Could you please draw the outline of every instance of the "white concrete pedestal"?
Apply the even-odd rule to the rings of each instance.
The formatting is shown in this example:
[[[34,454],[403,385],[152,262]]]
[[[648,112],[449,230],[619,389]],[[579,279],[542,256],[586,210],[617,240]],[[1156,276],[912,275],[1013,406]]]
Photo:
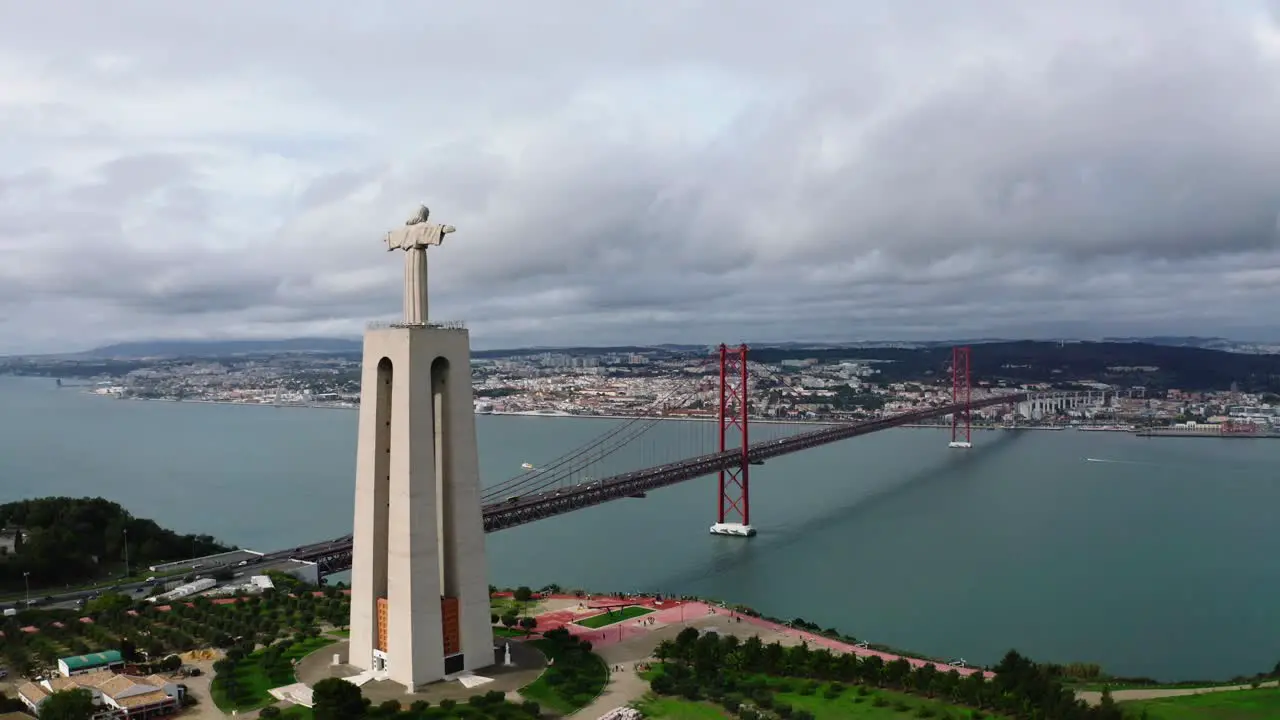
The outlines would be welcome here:
[[[710,528],[710,534],[719,535],[743,537],[749,537],[755,535],[756,531],[752,526],[739,523],[715,523]]]

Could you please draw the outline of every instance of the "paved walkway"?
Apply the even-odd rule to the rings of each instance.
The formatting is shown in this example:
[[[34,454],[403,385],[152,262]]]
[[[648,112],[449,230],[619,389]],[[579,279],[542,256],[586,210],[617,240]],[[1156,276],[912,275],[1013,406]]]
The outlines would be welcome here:
[[[545,666],[545,659],[535,648],[512,642],[512,655],[515,667],[492,666],[475,674],[493,680],[473,688],[467,688],[459,682],[443,682],[431,684],[418,693],[406,693],[405,687],[389,680],[367,682],[361,688],[364,695],[376,705],[386,700],[396,699],[406,706],[417,700],[426,700],[436,705],[444,698],[464,702],[472,696],[496,690],[510,693],[534,681],[542,672]],[[342,641],[316,651],[302,658],[295,668],[295,674],[299,682],[312,686],[321,680],[332,677],[352,677],[360,671],[348,663],[350,641]],[[331,664],[335,653],[339,656],[340,665]]]
[[[573,624],[575,620],[600,614],[599,605],[619,603],[615,598],[595,597],[537,617],[539,632],[563,626],[577,637],[590,641],[594,649],[611,668],[610,679],[603,693],[592,703],[574,715],[579,718],[594,720],[609,711],[640,699],[648,689],[648,684],[637,675],[635,664],[653,659],[652,652],[662,640],[672,640],[686,627],[713,630],[723,635],[733,634],[743,639],[758,635],[765,644],[776,642],[789,646],[805,643],[840,653],[854,653],[860,657],[879,656],[887,662],[898,659],[897,655],[857,647],[852,645],[696,601],[665,601],[660,604],[650,598],[636,598],[628,603],[653,608],[654,613],[598,629],[592,629]],[[932,664],[944,673],[955,669],[965,676],[979,671],[972,668],[956,668],[945,664],[906,658],[914,666]]]
[[[899,655],[859,647],[814,633],[795,629],[754,617],[744,615],[698,601],[666,601],[660,605],[648,598],[637,598],[631,604],[654,608],[655,612],[641,618],[594,630],[572,624],[572,620],[598,614],[602,611],[589,609],[592,604],[617,601],[611,598],[593,598],[581,601],[585,607],[577,609],[571,608],[554,613],[545,627],[540,615],[538,630],[543,631],[552,627],[564,626],[575,635],[591,641],[595,647],[604,647],[651,633],[658,626],[674,624],[692,624],[699,619],[716,616],[729,618],[736,624],[748,625],[783,638],[788,637],[802,640],[811,646],[824,648],[841,653],[853,653],[861,657],[879,656],[886,662],[897,660]],[[979,671],[975,668],[961,668],[938,662],[906,658],[914,668],[932,663],[941,673],[955,670],[966,676]],[[648,625],[643,622],[650,618],[657,622]],[[986,672],[987,677],[993,677],[994,673]]]
[[[1251,683],[1242,685],[1216,686],[1193,688],[1147,688],[1116,690],[1111,693],[1113,699],[1117,702],[1175,697],[1221,692],[1253,689]],[[1101,691],[1084,691],[1077,693],[1077,697],[1092,705],[1100,704],[1101,696]],[[1280,687],[1280,682],[1271,681],[1262,683],[1259,687]]]

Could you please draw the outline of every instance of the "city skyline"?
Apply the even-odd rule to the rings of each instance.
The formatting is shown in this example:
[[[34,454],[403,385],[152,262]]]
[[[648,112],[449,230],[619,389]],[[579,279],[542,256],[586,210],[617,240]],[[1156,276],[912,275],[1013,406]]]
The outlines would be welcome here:
[[[1023,337],[955,337],[890,339],[884,338],[768,341],[746,337],[725,343],[709,342],[592,343],[514,346],[495,345],[475,347],[476,351],[489,355],[498,352],[537,354],[545,353],[632,350],[713,350],[721,344],[732,346],[743,344],[759,349],[772,348],[818,349],[891,346],[914,347],[943,347],[1018,342],[1053,343],[1138,343],[1174,347],[1196,347],[1229,352],[1251,352],[1272,353],[1280,350],[1280,341],[1256,338],[1182,335],[1163,336]],[[362,340],[358,337],[271,337],[251,338],[232,336],[226,337],[174,338],[146,338],[64,352],[0,354],[0,358],[77,357],[98,357],[109,355],[124,357],[195,353],[192,357],[217,357],[224,353],[285,353],[289,352],[348,353],[359,351]]]
[[[736,3],[731,18],[711,3],[641,8],[566,1],[535,10],[482,1],[465,7],[225,4],[206,8],[135,2],[97,13],[68,2],[8,4],[0,39],[0,126],[7,140],[0,192],[0,354],[78,351],[119,341],[170,338],[358,337],[365,323],[397,314],[400,269],[386,262],[376,229],[390,229],[418,201],[459,230],[432,275],[435,318],[467,321],[477,348],[682,343],[1027,338],[1187,335],[1280,340],[1274,289],[1280,281],[1280,142],[1271,131],[1280,119],[1280,5],[1274,2],[1083,2],[1027,6],[1007,0],[905,6],[885,2],[811,3],[808,12],[761,2]]]

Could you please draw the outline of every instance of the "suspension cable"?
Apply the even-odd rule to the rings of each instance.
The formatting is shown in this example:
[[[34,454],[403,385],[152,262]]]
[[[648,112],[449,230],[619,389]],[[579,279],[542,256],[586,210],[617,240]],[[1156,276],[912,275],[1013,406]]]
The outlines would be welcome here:
[[[485,490],[482,494],[482,499],[489,500],[534,484],[544,485],[550,474],[557,481],[583,468],[591,462],[581,463],[582,467],[571,467],[566,470],[565,466],[591,453],[612,439],[642,423],[640,430],[627,438],[623,444],[652,428],[664,407],[672,404],[672,398],[684,388],[677,387],[655,400],[643,414],[629,419],[583,445],[551,461],[531,474],[527,473],[515,476]],[[686,393],[675,400],[675,404],[683,405],[702,391],[699,381],[692,391]],[[709,361],[704,359],[696,374],[701,378]],[[615,447],[600,457],[613,454],[621,445]]]

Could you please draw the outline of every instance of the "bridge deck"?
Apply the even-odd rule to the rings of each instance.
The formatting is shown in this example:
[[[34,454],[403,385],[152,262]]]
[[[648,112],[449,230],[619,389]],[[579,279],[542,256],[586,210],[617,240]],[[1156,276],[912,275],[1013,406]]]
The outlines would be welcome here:
[[[709,454],[662,466],[629,472],[576,486],[560,488],[521,496],[512,501],[493,503],[483,507],[484,528],[487,533],[509,528],[658,489],[738,466],[742,458],[741,448],[720,453]],[[758,462],[861,435],[950,415],[965,408],[962,402],[868,421],[831,426],[784,438],[750,444],[747,452],[749,461]],[[280,553],[272,553],[263,558],[288,557],[317,561],[323,575],[350,568],[351,536],[344,537]],[[1031,396],[1027,393],[1014,393],[973,401],[967,406],[972,410],[1023,402]]]

